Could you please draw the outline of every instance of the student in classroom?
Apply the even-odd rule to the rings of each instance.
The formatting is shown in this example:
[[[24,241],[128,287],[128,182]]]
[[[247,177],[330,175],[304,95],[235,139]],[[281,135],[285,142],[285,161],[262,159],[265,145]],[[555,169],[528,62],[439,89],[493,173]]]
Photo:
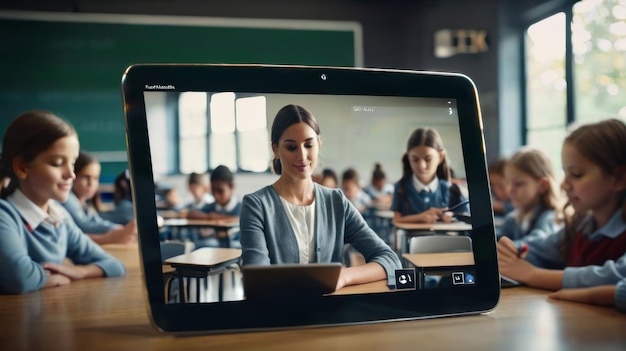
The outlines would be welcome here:
[[[123,226],[119,224],[101,218],[99,214],[100,210],[100,195],[98,191],[101,166],[98,160],[92,156],[84,152],[80,152],[78,157],[74,165],[74,170],[76,177],[72,186],[72,191],[69,192],[67,200],[62,204],[72,217],[77,226],[93,240],[100,244],[123,243],[128,243],[134,241],[137,235],[136,221],[132,220]]]
[[[508,160],[505,157],[501,156],[490,163],[488,167],[488,174],[491,188],[492,200],[492,205],[495,216],[504,216],[514,210],[514,207],[509,198],[506,188],[506,184],[504,171]]]
[[[371,197],[361,189],[361,187],[358,172],[352,168],[348,168],[342,175],[342,189],[347,198],[348,198],[357,209],[361,213],[365,215],[372,203]]]
[[[0,191],[0,268],[0,294],[17,294],[35,291],[45,288],[66,285],[75,280],[100,277],[125,276],[125,266],[105,251],[81,231],[69,215],[59,203],[66,201],[75,177],[74,164],[79,152],[79,140],[73,127],[52,113],[43,111],[31,111],[18,116],[9,125],[2,140],[2,153],[0,157],[0,178],[8,177],[10,181]],[[73,265],[64,265],[66,257],[72,261]]]
[[[314,183],[311,176],[317,164],[320,145],[320,128],[313,114],[302,106],[286,105],[277,112],[271,130],[271,145],[273,152],[272,170],[280,176],[276,182],[243,197],[240,221],[243,265],[295,264],[341,262],[344,245],[350,244],[365,257],[366,264],[342,268],[336,288],[340,289],[344,286],[372,282],[387,279],[388,284],[395,285],[395,270],[401,267],[398,255],[372,231],[358,211],[343,194],[341,190],[328,188]]]
[[[542,240],[547,236],[561,229],[559,222],[559,193],[555,173],[551,162],[547,155],[539,149],[528,147],[523,147],[514,154],[508,161],[505,167],[506,191],[509,198],[515,209],[506,216],[502,225],[497,230],[497,237],[509,237],[517,246],[532,240]]]
[[[101,217],[106,220],[119,224],[125,224],[135,219],[134,212],[130,179],[128,168],[116,176],[114,183],[114,207],[112,210],[101,213]]]
[[[387,209],[391,204],[393,196],[394,188],[393,184],[387,182],[387,178],[385,172],[384,172],[380,163],[375,163],[375,164],[370,183],[363,190],[373,199],[373,204],[381,208]]]
[[[469,214],[469,205],[459,187],[450,181],[450,171],[446,151],[441,136],[434,128],[427,127],[416,129],[411,135],[407,143],[406,153],[402,157],[403,171],[401,179],[395,184],[391,209],[394,213],[394,221],[398,223],[433,223],[438,221],[452,222],[454,214]],[[458,206],[452,211],[447,211],[454,206]]]
[[[193,210],[199,210],[203,208],[207,205],[214,203],[215,199],[211,193],[209,177],[207,173],[199,173],[193,172],[189,175],[187,184],[189,193],[192,195],[192,201],[184,206],[183,209],[188,211]]]
[[[192,219],[237,220],[241,211],[241,204],[235,194],[235,188],[234,175],[227,166],[220,165],[213,170],[210,177],[211,191],[216,201],[206,205],[202,208],[198,210],[192,210],[187,213],[187,218]],[[240,246],[238,235],[238,231],[228,232],[216,232],[211,231],[207,232],[200,230],[200,237],[196,243],[196,247],[211,246],[215,246],[214,233],[219,241],[216,245],[221,246],[236,247]]]
[[[626,148],[623,143],[626,138],[626,125],[621,120],[611,119],[595,123],[583,125],[572,131],[564,140],[562,151],[562,163],[565,176],[561,186],[568,198],[564,213],[565,224],[564,228],[540,240],[528,241],[526,253],[521,255],[518,246],[507,237],[500,238],[497,245],[500,272],[507,277],[533,287],[554,290],[565,288],[580,288],[611,284],[615,284],[626,277]]]
[[[339,183],[337,174],[336,173],[333,169],[329,168],[325,168],[324,170],[323,168],[320,184],[329,188],[330,188],[334,189],[339,187]]]

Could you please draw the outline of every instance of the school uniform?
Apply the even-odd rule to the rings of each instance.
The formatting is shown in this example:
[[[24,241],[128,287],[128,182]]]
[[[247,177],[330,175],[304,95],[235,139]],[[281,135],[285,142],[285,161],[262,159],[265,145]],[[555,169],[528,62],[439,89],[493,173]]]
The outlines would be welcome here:
[[[134,219],[134,210],[132,201],[129,199],[123,199],[118,202],[112,210],[101,213],[101,217],[104,219],[115,223],[124,225]]]
[[[626,278],[618,282],[616,286],[615,299],[617,309],[622,312],[626,313]]]
[[[314,183],[315,206],[308,227],[312,229],[311,257],[307,261],[318,263],[341,262],[344,244],[352,244],[365,258],[366,262],[377,262],[385,269],[389,285],[395,285],[395,269],[400,269],[401,265],[398,257],[388,245],[383,242],[367,224],[361,215],[339,189],[330,189]],[[240,222],[243,265],[295,264],[301,262],[299,240],[296,235],[297,230],[300,234],[304,229],[297,229],[291,224],[287,210],[276,190],[270,185],[243,197]]]
[[[391,207],[391,211],[400,212],[402,216],[421,213],[433,207],[438,208],[444,208],[453,206],[466,200],[459,190],[451,192],[452,184],[446,180],[442,179],[436,178],[429,184],[424,184],[419,181],[415,175],[408,179],[401,180],[394,185],[394,193]],[[467,204],[453,210],[457,214],[469,214],[469,205]],[[404,185],[405,195],[400,194],[400,187]]]
[[[561,258],[561,245],[564,235],[564,229],[542,238],[526,241],[529,249],[525,260],[536,266],[549,269],[564,269],[563,282],[563,288],[578,288],[602,285],[613,285],[626,278],[626,224],[622,219],[622,210],[618,209],[604,226],[593,231],[591,230],[592,216],[585,218],[578,228],[578,232],[572,243],[569,256],[568,262],[563,262]]]
[[[74,193],[70,191],[68,198],[65,202],[61,203],[63,206],[71,216],[76,224],[84,233],[93,234],[103,234],[113,229],[117,228],[119,224],[103,219],[94,208],[90,206],[84,208],[80,201]]]
[[[0,293],[7,294],[25,293],[41,289],[46,283],[48,276],[44,270],[42,264],[47,262],[63,264],[65,257],[69,258],[75,264],[79,265],[94,264],[101,268],[107,277],[120,276],[125,275],[125,268],[123,264],[106,252],[79,229],[70,216],[58,202],[50,200],[47,213],[33,203],[18,189],[5,200],[0,200]]]
[[[349,199],[352,204],[360,211],[363,210],[364,212],[370,207],[372,203],[372,199],[368,194],[363,191],[358,191],[355,197],[351,199]]]
[[[501,227],[497,231],[497,238],[505,236],[512,240],[517,244],[521,244],[527,241],[544,238],[558,231],[562,226],[554,222],[555,211],[550,209],[546,209],[541,205],[537,205],[533,210],[531,216],[525,220],[525,223],[518,223],[518,211],[516,210],[507,215]]]
[[[210,193],[206,193],[198,200],[200,201],[193,201],[183,207],[188,210],[200,210],[206,206],[215,202],[215,198]]]
[[[222,232],[226,235],[220,238],[213,237],[216,233],[213,229],[207,232],[206,228],[202,228],[199,235],[193,240],[195,244],[196,248],[205,247],[233,247],[237,248],[240,247],[239,238],[239,231],[235,229],[231,229],[232,232],[228,233]],[[235,217],[240,215],[241,209],[241,204],[235,196],[232,196],[228,203],[223,206],[215,202],[206,205],[198,210],[202,212],[207,213],[217,213]]]
[[[376,188],[371,184],[370,184],[363,189],[372,199],[376,199],[382,196],[388,195],[392,195],[394,192],[394,185],[390,183],[386,183],[382,186],[384,187],[380,190]]]

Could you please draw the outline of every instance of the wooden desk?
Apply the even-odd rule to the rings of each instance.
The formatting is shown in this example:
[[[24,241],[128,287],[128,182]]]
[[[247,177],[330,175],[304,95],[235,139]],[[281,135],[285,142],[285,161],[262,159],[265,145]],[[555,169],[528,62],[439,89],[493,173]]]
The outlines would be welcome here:
[[[364,350],[392,350],[433,349],[504,350],[588,350],[592,349],[623,350],[626,343],[626,316],[609,307],[598,307],[568,302],[546,300],[546,292],[523,287],[505,289],[498,307],[491,313],[483,315],[350,326],[315,328],[297,330],[214,335],[175,338],[159,334],[151,327],[144,302],[144,289],[141,277],[132,275],[124,278],[94,279],[74,282],[67,286],[48,289],[25,295],[0,296],[0,339],[5,350],[185,350],[214,348],[220,350]]]
[[[474,257],[472,252],[450,252],[448,253],[427,253],[405,254],[402,255],[405,259],[416,267],[418,278],[418,288],[423,288],[425,285],[425,272],[436,270],[439,271],[450,271],[450,275],[454,270],[459,270],[463,271],[466,267],[475,265]]]
[[[394,221],[393,224],[393,228],[395,247],[401,255],[408,252],[408,243],[410,236],[431,235],[452,232],[459,233],[473,230],[471,224],[460,221],[448,223],[439,222],[433,223],[398,223]],[[406,233],[406,237],[402,238],[398,229],[402,229]]]
[[[390,290],[387,285],[387,280],[381,280],[379,281],[356,285],[347,286],[340,289],[328,295],[339,295],[358,294],[377,293],[382,292],[399,291],[401,290]]]
[[[184,278],[205,278],[210,275],[219,275],[219,301],[223,301],[223,278],[222,274],[226,268],[234,264],[238,264],[241,256],[241,249],[219,248],[204,247],[189,253],[169,258],[162,263],[168,265],[175,269],[174,275],[178,278],[180,296],[185,297],[185,289]],[[196,288],[196,295],[199,299],[200,293],[200,286],[197,281]],[[185,302],[183,297],[180,301]]]

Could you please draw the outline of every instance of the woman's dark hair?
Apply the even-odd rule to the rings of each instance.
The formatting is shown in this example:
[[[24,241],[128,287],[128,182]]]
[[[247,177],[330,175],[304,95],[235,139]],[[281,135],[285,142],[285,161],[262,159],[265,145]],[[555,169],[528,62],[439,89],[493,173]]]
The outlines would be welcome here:
[[[38,155],[48,149],[58,140],[65,137],[76,135],[75,129],[68,123],[52,113],[45,111],[29,111],[15,118],[8,126],[3,137],[2,146],[2,152],[0,156],[0,179],[9,178],[9,183],[7,187],[2,187],[0,194],[0,198],[5,198],[15,191],[18,187],[18,180],[13,169],[13,163],[15,159],[19,158],[26,163],[32,162]]]
[[[211,174],[210,179],[211,183],[212,182],[220,181],[231,185],[234,183],[234,176],[233,174],[228,167],[223,165],[219,165],[219,166],[215,168]]]
[[[289,104],[291,105],[285,106],[278,111],[273,122],[271,130],[271,140],[272,146],[278,146],[279,141],[284,131],[292,125],[302,122],[304,122],[314,130],[319,137],[320,133],[320,128],[314,116],[302,106]],[[275,174],[282,174],[282,167],[280,163],[280,160],[275,157],[272,161],[272,169]]]
[[[408,199],[406,199],[406,184],[411,184],[407,181],[410,180],[413,174],[408,156],[408,152],[412,149],[419,146],[425,146],[433,148],[439,152],[445,151],[442,139],[438,132],[434,128],[428,127],[416,129],[410,136],[407,143],[406,151],[402,158],[403,171],[398,190],[402,205],[408,206]],[[436,170],[436,176],[440,179],[450,182],[450,167],[449,167],[447,158],[445,154]]]
[[[122,172],[115,178],[114,185],[114,204],[118,205],[122,199],[130,199],[132,202],[132,192],[128,169],[127,169]]]
[[[358,185],[360,185],[360,182],[358,172],[353,168],[348,168],[342,175],[342,180],[343,182],[348,181],[353,181]]]
[[[91,164],[99,164],[99,161],[94,157],[84,152],[80,152],[74,166],[74,171],[77,177],[85,167]],[[93,197],[89,200],[94,209],[98,212],[100,212],[101,203],[100,194],[97,190]]]

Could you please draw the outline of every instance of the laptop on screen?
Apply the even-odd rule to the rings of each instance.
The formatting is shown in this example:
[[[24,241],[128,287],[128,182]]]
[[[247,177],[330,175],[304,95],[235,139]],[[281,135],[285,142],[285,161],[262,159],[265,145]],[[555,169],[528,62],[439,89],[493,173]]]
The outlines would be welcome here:
[[[130,170],[146,289],[147,307],[154,326],[161,332],[177,334],[227,332],[357,324],[483,313],[492,310],[498,302],[500,291],[492,207],[486,167],[482,122],[476,89],[471,79],[461,74],[396,70],[262,65],[150,64],[130,66],[123,75],[122,84]],[[333,272],[312,289],[325,288],[302,299],[277,299],[273,302],[252,298],[257,290],[277,297],[294,285],[280,280],[295,279],[287,269],[274,267],[262,268],[224,266],[217,260],[212,267],[196,261],[190,273],[215,274],[228,280],[220,286],[225,299],[199,299],[203,303],[186,303],[166,298],[160,251],[160,236],[154,192],[155,182],[181,186],[180,193],[185,193],[185,178],[192,172],[207,172],[224,163],[235,173],[236,193],[239,199],[272,183],[278,178],[271,171],[272,150],[268,134],[278,110],[290,104],[306,107],[316,118],[320,126],[321,146],[316,174],[328,167],[340,172],[348,168],[355,168],[366,183],[376,163],[382,165],[389,182],[396,184],[403,175],[402,156],[406,151],[408,138],[415,129],[426,127],[436,128],[444,141],[447,158],[466,199],[463,223],[452,227],[456,234],[471,237],[473,259],[465,253],[445,253],[436,257],[442,267],[420,267],[402,258],[412,231],[395,230],[389,215],[368,222],[396,255],[401,265],[378,284],[363,284],[358,293],[323,293],[331,288],[335,273],[359,262],[333,261]],[[471,284],[429,284],[427,272],[434,269],[449,280],[459,276],[472,277]],[[449,234],[451,225],[433,226],[434,234]],[[307,276],[306,283],[315,280],[309,271],[297,275]],[[221,257],[217,250],[212,259]]]
[[[242,271],[243,275],[243,282],[244,294],[246,299],[302,298],[309,296],[321,296],[325,294],[332,293],[336,288],[341,268],[341,263],[329,263],[327,264],[288,264],[274,265],[244,266]]]

